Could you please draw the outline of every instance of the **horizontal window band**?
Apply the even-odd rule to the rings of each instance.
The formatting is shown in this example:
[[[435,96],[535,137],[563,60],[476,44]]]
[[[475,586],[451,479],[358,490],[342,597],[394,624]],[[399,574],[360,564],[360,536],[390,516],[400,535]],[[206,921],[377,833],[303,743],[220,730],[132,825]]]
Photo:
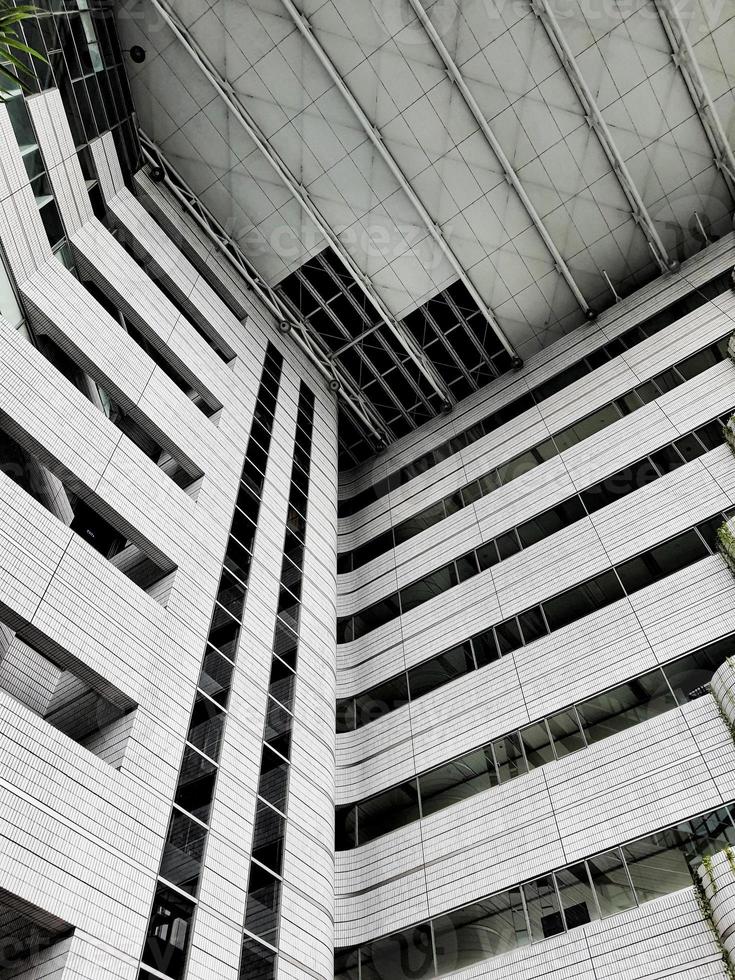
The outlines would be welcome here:
[[[358,946],[335,951],[335,980],[371,980],[377,975],[394,978],[431,978],[444,975],[636,907],[693,886],[703,859],[735,844],[735,827],[732,803],[695,816],[568,865],[553,870],[482,899]]]
[[[396,710],[410,699],[409,684],[410,675],[414,676],[413,698],[419,697],[472,670],[478,668],[607,606],[718,551],[717,530],[735,512],[734,508],[722,512],[604,571],[453,645],[419,664],[370,689],[364,696],[369,710],[362,721],[365,705],[359,705],[358,698],[342,699],[339,703],[346,713],[336,717],[339,732],[350,731],[382,716],[371,717],[374,702],[386,702],[387,712]],[[433,672],[438,676],[438,683],[428,682]],[[442,681],[442,672],[450,674]]]
[[[709,344],[646,381],[623,393],[564,429],[558,431],[504,463],[494,467],[490,471],[381,533],[354,549],[338,554],[338,573],[350,572],[402,544],[477,500],[512,482],[526,473],[587,439],[728,358],[729,334]]]
[[[570,755],[708,693],[708,686],[715,671],[735,653],[735,637],[733,633],[665,664],[650,669],[621,683],[511,731],[384,791],[352,804],[336,808],[336,850],[348,850],[368,843],[392,831]],[[394,744],[379,754],[385,754],[395,748]]]
[[[434,449],[405,465],[377,484],[339,501],[338,509],[339,517],[350,516],[478,440],[552,395],[557,393],[624,351],[661,331],[667,326],[722,294],[732,286],[731,272],[729,268],[669,305],[662,310],[585,355],[578,361],[501,408],[494,411],[478,422],[474,423]]]
[[[535,516],[470,550],[463,555],[360,611],[337,619],[337,642],[345,642],[359,638],[519,552],[531,546],[680,467],[723,443],[723,427],[734,409],[724,415],[701,425],[590,487],[575,494]]]

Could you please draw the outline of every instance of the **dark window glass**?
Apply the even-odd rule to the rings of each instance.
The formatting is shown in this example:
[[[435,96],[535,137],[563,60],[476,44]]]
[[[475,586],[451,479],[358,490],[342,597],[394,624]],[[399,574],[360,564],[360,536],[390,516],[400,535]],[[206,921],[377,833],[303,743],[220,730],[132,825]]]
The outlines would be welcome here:
[[[258,792],[261,797],[279,809],[284,810],[286,801],[288,776],[288,763],[274,752],[268,746],[264,744],[261,759],[261,766]]]
[[[257,864],[251,862],[250,867],[245,923],[246,929],[270,944],[275,945],[277,936],[281,894],[281,881],[271,873]]]
[[[252,847],[252,858],[279,874],[282,868],[285,828],[285,818],[271,807],[259,800],[257,804]]]
[[[560,453],[584,440],[618,420],[622,416],[615,404],[604,406],[593,413],[554,436],[554,440]]]
[[[614,572],[608,571],[591,580],[542,603],[550,631],[556,630],[575,621],[596,610],[602,608],[623,596],[623,591]]]
[[[588,489],[581,492],[581,497],[588,511],[592,513],[659,478],[659,474],[650,459],[646,458],[634,464],[621,470]]]
[[[205,823],[209,820],[210,807],[213,796],[216,776],[216,766],[190,746],[186,746],[184,753],[175,800],[176,804]]]
[[[658,715],[675,706],[676,702],[660,669],[657,668],[651,672],[588,700],[577,706],[587,739],[591,743],[615,734]]]
[[[403,673],[355,697],[355,708],[357,727],[365,725],[402,706],[408,702],[408,691],[406,674]]]
[[[184,976],[189,939],[194,913],[195,903],[159,882],[156,889],[143,955],[144,961],[151,967],[160,971],[175,980],[181,980]]]
[[[349,698],[345,699],[338,699],[336,706],[336,733],[342,733],[355,730],[357,727],[355,713],[355,702],[354,698]]]
[[[651,458],[660,473],[664,475],[671,472],[684,465],[684,461],[674,445],[664,447],[651,454]]]
[[[480,570],[484,570],[493,566],[498,563],[499,559],[497,548],[494,539],[482,545],[476,550],[476,554]]]
[[[438,971],[443,975],[500,954],[509,952],[528,943],[529,938],[527,922],[519,889],[513,889],[440,917],[433,920]]]
[[[521,748],[520,738],[518,734],[513,733],[496,740],[492,744],[500,782],[504,782],[510,779],[515,778],[527,772],[527,766]]]
[[[677,449],[686,461],[690,461],[699,457],[704,453],[705,449],[703,445],[694,433],[690,433],[675,441],[675,445]]]
[[[270,744],[278,749],[281,742],[286,735],[291,732],[293,721],[292,715],[287,711],[277,702],[269,697],[267,708],[264,735],[264,741]]]
[[[585,747],[585,741],[575,709],[571,708],[559,712],[546,720],[552,737],[557,757],[561,758],[570,753]]]
[[[536,768],[554,760],[555,758],[549,733],[544,721],[540,721],[521,730],[521,736],[529,769]]]
[[[361,950],[361,980],[419,980],[435,976],[431,926],[422,924],[392,935],[376,940]]]
[[[472,645],[476,661],[478,668],[495,661],[500,658],[500,652],[497,645],[495,637],[495,631],[491,629],[476,635],[472,639]]]
[[[492,752],[488,747],[467,754],[420,776],[419,780],[421,795],[422,813],[426,816],[499,784]]]
[[[272,659],[269,686],[269,694],[288,709],[292,710],[295,682],[295,673],[282,661],[275,655]]]
[[[470,644],[467,642],[445,652],[407,671],[411,699],[415,699],[461,676],[474,669],[474,664]]]
[[[535,518],[520,525],[517,529],[519,537],[523,547],[527,547],[546,537],[563,529],[585,516],[585,511],[578,497],[574,497],[546,511]]]
[[[246,935],[243,941],[241,953],[239,980],[275,980],[275,970],[276,954],[253,938]]]
[[[727,659],[735,654],[735,642],[731,636],[664,666],[663,670],[679,704],[684,704],[707,692],[706,687],[711,681],[713,674]]]
[[[648,404],[654,401],[659,397],[661,393],[654,381],[648,381],[637,386],[636,391],[643,404]]]
[[[515,554],[521,550],[521,545],[518,539],[515,529],[513,529],[495,538],[495,541],[501,561]]]
[[[223,571],[221,578],[216,601],[235,618],[241,620],[245,596],[245,589],[242,584],[235,579],[225,571]]]
[[[536,942],[563,932],[565,928],[553,876],[548,875],[525,884],[523,888],[530,927],[532,941]]]
[[[248,551],[239,544],[234,538],[230,538],[226,549],[224,565],[230,571],[244,583],[247,583],[251,561],[251,557]]]
[[[540,605],[521,614],[518,617],[524,641],[527,644],[542,636],[547,635],[548,632]]]
[[[445,511],[445,515],[448,517],[462,509],[464,505],[461,492],[459,491],[448,495],[443,500]]]
[[[236,622],[232,616],[218,604],[215,604],[213,611],[212,619],[210,627],[210,631],[212,634],[216,634],[230,622]]]
[[[463,582],[476,575],[479,571],[477,558],[474,551],[473,551],[456,560],[456,565],[459,581]]]
[[[519,627],[515,617],[513,617],[495,627],[496,639],[500,653],[504,655],[514,650],[519,648],[523,645]]]
[[[274,633],[273,650],[290,668],[295,669],[298,647],[298,638],[290,628],[277,619]]]
[[[663,831],[624,847],[622,849],[637,897],[639,902],[649,901],[691,886],[692,876],[675,831]]]
[[[398,524],[394,529],[396,547],[442,520],[445,515],[443,501],[439,501],[418,514]]]
[[[481,498],[484,494],[481,484],[477,480],[467,486],[462,488],[460,492],[462,496],[463,505],[466,506]]]
[[[353,617],[353,638],[357,639],[389,622],[400,614],[398,595],[391,595],[367,608],[362,610]]]
[[[210,629],[209,642],[229,658],[234,660],[237,652],[237,647],[240,631],[240,627],[238,623],[229,617],[225,617],[223,621],[217,623],[215,628]]]
[[[623,417],[635,411],[643,405],[643,401],[635,390],[615,399],[615,404]]]
[[[695,377],[704,371],[718,363],[722,359],[718,355],[716,347],[714,345],[687,357],[676,365],[677,372],[687,381]]]
[[[584,862],[556,872],[555,876],[568,930],[599,919],[599,913],[590,881],[586,864]]]
[[[723,523],[723,514],[718,514],[708,520],[704,521],[697,525],[697,531],[704,540],[710,552],[717,553],[718,549],[718,532]],[[732,516],[730,512],[726,512],[724,516],[728,519]]]
[[[587,862],[601,912],[603,917],[621,912],[634,906],[636,903],[626,869],[619,849],[617,848],[592,859]]]
[[[400,594],[401,612],[406,613],[433,597],[441,594],[458,583],[458,579],[455,566],[452,562],[438,569],[416,582],[402,589]],[[383,601],[390,610],[395,607],[395,600],[393,596]]]
[[[186,815],[174,809],[171,816],[159,875],[190,894],[195,894],[200,873],[206,837],[206,829]]]
[[[626,592],[631,594],[707,556],[708,550],[701,538],[694,530],[689,530],[635,558],[629,560],[616,567]]]
[[[413,781],[388,790],[358,805],[358,831],[360,845],[419,819],[418,795],[416,782]]]
[[[228,700],[231,682],[234,668],[232,663],[211,646],[207,646],[199,680],[199,687],[219,704],[226,706]]]
[[[342,850],[352,849],[357,846],[357,807],[353,805],[336,807],[335,816],[335,832],[336,850]]]
[[[197,694],[192,714],[187,738],[189,742],[214,761],[218,761],[226,716],[223,710],[203,694]]]
[[[724,436],[723,435],[722,423],[718,421],[712,421],[696,430],[697,435],[708,451],[717,447],[722,444]]]
[[[680,385],[683,379],[674,366],[651,379],[661,393],[665,393],[674,389]]]

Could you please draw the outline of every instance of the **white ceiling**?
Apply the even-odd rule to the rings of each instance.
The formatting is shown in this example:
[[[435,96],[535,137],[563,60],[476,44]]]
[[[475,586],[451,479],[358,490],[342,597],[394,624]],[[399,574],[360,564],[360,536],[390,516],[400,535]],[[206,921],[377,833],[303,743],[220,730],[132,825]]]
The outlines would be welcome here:
[[[406,0],[296,0],[319,42],[448,242],[466,274],[522,357],[580,323],[583,313],[523,203],[508,181],[485,136]],[[175,16],[232,89],[394,316],[401,318],[458,277],[338,89],[295,25],[282,0],[175,0]],[[602,270],[621,295],[658,273],[645,232],[632,216],[628,197],[531,0],[424,0],[424,5],[584,298],[599,310],[613,301]],[[656,8],[672,0],[549,0],[563,35],[656,229],[672,257],[680,259],[701,247],[692,233],[695,210],[715,235],[730,228],[733,201]],[[127,64],[141,125],[268,280],[275,285],[324,247],[325,240],[150,0],[132,0],[117,14],[123,47],[140,44],[149,52],[144,65]],[[731,0],[678,0],[678,8],[724,132],[734,139],[735,7]]]

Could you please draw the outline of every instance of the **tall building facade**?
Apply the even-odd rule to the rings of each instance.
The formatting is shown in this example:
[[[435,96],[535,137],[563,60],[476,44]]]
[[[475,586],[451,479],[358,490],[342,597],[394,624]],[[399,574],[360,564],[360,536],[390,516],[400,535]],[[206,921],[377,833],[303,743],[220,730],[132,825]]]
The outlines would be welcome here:
[[[25,38],[47,53],[50,71],[0,105],[0,786],[0,979],[28,980],[413,980],[430,977],[619,980],[732,978],[735,966],[735,529],[735,370],[734,234],[730,231],[511,369],[502,349],[488,357],[488,383],[352,469],[339,466],[338,413],[344,392],[235,244],[151,145],[144,161],[113,23],[81,1],[62,5]]]

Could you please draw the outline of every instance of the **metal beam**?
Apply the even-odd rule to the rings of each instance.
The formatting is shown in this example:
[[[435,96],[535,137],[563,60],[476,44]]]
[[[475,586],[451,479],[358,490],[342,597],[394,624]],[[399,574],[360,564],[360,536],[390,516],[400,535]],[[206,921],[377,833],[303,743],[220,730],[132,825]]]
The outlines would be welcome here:
[[[358,120],[363,130],[375,149],[408,197],[430,235],[491,326],[504,348],[513,359],[520,360],[516,351],[485,301],[467,274],[439,225],[429,213],[400,166],[385,144],[382,134],[366,114],[315,35],[307,18],[295,5],[293,0],[281,0],[298,29]]]
[[[673,267],[666,248],[620,153],[593,95],[586,82],[548,0],[531,0],[531,9],[541,21],[552,44],[587,114],[587,123],[595,132],[615,174],[631,206],[633,217],[646,236],[649,247],[662,272],[668,271]]]
[[[674,0],[653,0],[663,28],[672,49],[672,58],[682,75],[713,152],[715,165],[722,174],[732,197],[735,199],[735,155],[726,135],[708,89],[697,58]]]
[[[344,266],[358,284],[378,315],[442,401],[451,405],[454,401],[450,391],[430,361],[393,316],[375,290],[368,276],[361,271],[322,215],[306,188],[292,172],[270,144],[228,80],[221,76],[199,45],[189,34],[186,28],[172,10],[168,0],[151,0],[153,5],[200,70],[211,84],[219,97],[255,144],[272,168],[337,255]]]
[[[430,417],[434,414],[434,410],[419,386],[409,372],[405,371],[400,359],[380,331],[375,331],[376,340],[385,351],[392,361],[395,368],[401,372],[417,398],[424,406]],[[357,317],[365,323],[369,323],[369,318],[356,300],[349,289],[345,289],[342,281],[332,268],[330,263],[326,262],[321,254],[315,257],[323,271],[327,274],[340,294],[353,308]],[[416,429],[416,423],[406,413],[393,389],[388,386],[380,374],[373,368],[379,382],[389,394],[391,398],[405,415],[407,420],[412,427]],[[362,345],[358,346],[359,356],[366,360],[368,356]],[[329,315],[334,321],[339,322],[332,310],[327,307]],[[349,340],[349,332],[342,326],[342,331]]]
[[[548,231],[530,199],[477,101],[468,86],[457,64],[441,38],[420,0],[408,0],[411,6],[440,57],[450,78],[455,84],[483,134],[493,153],[497,158],[509,183],[517,193],[532,222],[545,244],[558,271],[563,277],[584,312],[589,316],[594,314],[573,277],[572,273]]]
[[[140,129],[139,134],[143,155],[150,164],[161,169],[165,186],[221,252],[280,324],[287,324],[289,334],[328,382],[334,380],[339,382],[339,397],[357,424],[369,438],[380,443],[387,442],[389,434],[384,423],[347,373],[333,363],[321,340],[303,319],[286,307],[271,286],[260,276],[235,241],[223,228],[162,153],[160,148]]]

